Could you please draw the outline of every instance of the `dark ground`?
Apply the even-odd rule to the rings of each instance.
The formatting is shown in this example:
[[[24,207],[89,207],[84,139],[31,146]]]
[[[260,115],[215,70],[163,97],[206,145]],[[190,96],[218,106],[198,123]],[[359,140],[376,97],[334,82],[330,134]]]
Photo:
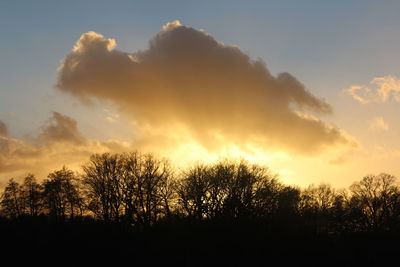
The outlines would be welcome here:
[[[82,218],[63,222],[44,217],[28,218],[10,219],[0,219],[1,255],[2,262],[25,263],[43,263],[57,265],[69,263],[74,266],[82,263],[92,266],[100,263],[115,266],[122,264],[126,266],[265,266],[390,266],[396,266],[400,252],[400,235],[396,233],[344,233],[340,234],[316,233],[307,228],[290,230],[254,222],[198,222],[186,220],[172,223],[161,223],[150,228],[138,230],[122,224],[98,222],[88,218]]]

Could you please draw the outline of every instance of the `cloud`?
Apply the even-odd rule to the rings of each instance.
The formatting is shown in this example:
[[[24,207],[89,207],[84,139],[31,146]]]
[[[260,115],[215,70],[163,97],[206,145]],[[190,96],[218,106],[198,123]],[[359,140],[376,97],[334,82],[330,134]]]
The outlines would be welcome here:
[[[400,80],[393,76],[384,76],[382,77],[377,77],[372,79],[370,83],[371,87],[362,85],[362,86],[358,85],[354,85],[344,90],[345,93],[353,97],[357,101],[363,104],[367,104],[373,102],[385,102],[391,99],[395,100],[396,102],[400,102]]]
[[[107,109],[103,109],[103,112],[106,113],[105,120],[109,122],[109,123],[113,123],[117,122],[120,117],[121,116],[117,113],[113,113]]]
[[[387,123],[383,118],[384,117],[376,117],[372,119],[368,122],[369,126],[369,129],[377,131],[387,131],[389,129],[389,125]]]
[[[162,28],[163,31],[165,32],[173,29],[179,27],[183,26],[180,22],[179,20],[174,20],[176,21],[166,23]]]
[[[371,102],[372,100],[376,98],[375,96],[371,94],[371,89],[367,87],[363,86],[359,86],[355,85],[356,86],[352,86],[349,88],[344,90],[345,93],[353,97],[353,99],[354,99],[362,104],[367,104]]]
[[[82,144],[86,142],[86,141],[82,134],[78,130],[77,126],[77,122],[73,119],[67,116],[61,114],[57,112],[53,112],[52,116],[45,124],[42,128],[42,131],[39,137],[39,139],[46,143],[49,142],[65,142],[73,144]]]
[[[7,127],[3,121],[0,121],[0,137],[5,137],[9,136],[8,128]]]
[[[151,39],[147,50],[129,53],[115,49],[116,43],[114,39],[108,39],[100,34],[93,32],[84,33],[77,42],[70,54],[66,56],[58,70],[57,86],[59,90],[73,95],[88,104],[95,100],[111,101],[119,107],[119,112],[131,119],[148,142],[171,140],[181,133],[209,150],[219,150],[227,141],[240,146],[246,143],[256,143],[267,149],[273,148],[300,154],[314,154],[329,146],[354,144],[341,130],[316,118],[299,115],[298,110],[304,115],[307,110],[322,115],[331,113],[332,109],[330,105],[307,90],[304,85],[289,73],[282,73],[273,77],[262,60],[252,60],[236,46],[229,46],[217,41],[205,31],[184,26],[177,20],[163,26],[162,30]]]
[[[329,161],[328,163],[332,165],[342,165],[348,162],[348,158],[342,155],[339,155],[339,156]]]
[[[70,167],[78,167],[86,161],[92,153],[113,152],[123,152],[132,150],[129,144],[114,140],[104,141],[88,140],[81,134],[75,120],[58,112],[53,112],[51,117],[44,123],[38,136],[25,139],[17,139],[8,134],[6,125],[1,122],[0,135],[0,177],[10,178],[11,175],[23,175],[28,172],[32,172],[36,174],[41,178],[46,176],[48,172],[55,168],[59,168],[65,164]]]

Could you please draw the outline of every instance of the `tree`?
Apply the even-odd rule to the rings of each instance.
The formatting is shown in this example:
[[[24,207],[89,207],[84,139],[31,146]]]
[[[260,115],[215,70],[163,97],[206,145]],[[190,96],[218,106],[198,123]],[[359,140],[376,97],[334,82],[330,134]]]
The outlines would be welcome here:
[[[315,227],[317,231],[326,232],[332,223],[333,216],[334,210],[335,205],[339,204],[336,191],[331,185],[327,184],[321,184],[317,186],[311,185],[302,191],[301,196],[300,206],[300,210],[304,218]]]
[[[177,188],[178,202],[181,206],[182,210],[187,216],[198,219],[201,219],[207,215],[207,205],[209,201],[210,171],[208,167],[203,165],[198,165],[188,170],[183,173],[183,178],[177,182]]]
[[[88,200],[88,208],[95,214],[107,222],[113,220],[119,220],[123,199],[121,188],[121,179],[122,171],[120,155],[116,154],[112,155],[108,153],[96,154],[91,156],[89,162],[85,165],[83,167],[84,174],[82,178],[82,182],[85,187]]]
[[[145,225],[147,226],[153,223],[161,216],[165,216],[170,214],[170,201],[174,194],[170,168],[168,162],[158,159],[150,154],[141,154],[137,152],[127,154],[116,154],[112,155],[107,153],[93,155],[88,163],[83,167],[84,173],[82,181],[85,186],[87,196],[89,200],[89,206],[92,211],[106,221],[118,221],[123,219],[130,224]]]
[[[313,212],[328,213],[329,211],[334,205],[336,197],[336,191],[331,185],[327,184],[321,184],[317,186],[311,185],[302,191],[301,196],[301,207],[303,211]]]
[[[396,185],[396,178],[390,174],[382,173],[378,175],[367,175],[360,181],[353,184],[350,188],[351,192],[352,192],[351,205],[358,208],[362,215],[362,223],[360,226],[361,229],[365,229],[374,230],[387,228],[390,220],[394,217],[398,217],[399,215],[398,205],[400,198],[400,193],[398,188]]]
[[[292,186],[282,186],[280,190],[279,189],[278,200],[278,211],[280,216],[284,215],[285,216],[289,216],[296,215],[298,212],[299,203],[301,198],[301,193],[300,189]]]
[[[171,172],[168,161],[158,159],[151,154],[130,154],[130,158],[136,160],[136,171],[133,177],[136,181],[134,193],[135,197],[134,201],[136,208],[134,209],[134,213],[136,221],[145,225],[146,226],[150,225],[157,221],[157,219],[170,213],[170,206],[169,204],[172,196],[171,179]],[[131,169],[129,164],[125,167]]]
[[[6,216],[13,218],[19,217],[19,216],[23,214],[23,200],[21,194],[21,189],[19,183],[15,181],[11,178],[4,189],[1,200],[1,206],[2,210]]]
[[[37,182],[35,176],[32,174],[28,174],[25,178],[23,183],[21,187],[21,192],[23,203],[24,210],[28,215],[33,216],[38,216],[42,209],[42,190],[43,190],[42,186],[38,183]]]
[[[64,219],[68,216],[72,219],[77,213],[82,216],[82,199],[80,193],[76,184],[76,178],[73,171],[69,170],[64,166],[61,170],[55,171],[49,174],[48,179],[43,182],[44,192],[44,203],[47,210],[50,215],[55,217]]]
[[[206,218],[211,219],[221,216],[232,218],[264,217],[272,214],[277,210],[279,198],[278,197],[281,186],[277,180],[275,175],[271,174],[268,169],[255,165],[251,165],[244,161],[239,163],[225,161],[209,166],[199,165],[194,167],[183,173],[183,177],[179,182],[178,190],[179,202],[188,216],[200,219]]]

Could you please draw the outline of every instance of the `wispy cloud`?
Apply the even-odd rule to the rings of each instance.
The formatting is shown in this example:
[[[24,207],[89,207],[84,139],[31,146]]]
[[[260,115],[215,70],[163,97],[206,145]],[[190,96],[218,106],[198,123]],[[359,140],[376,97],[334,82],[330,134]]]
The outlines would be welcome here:
[[[348,158],[343,155],[340,155],[335,158],[329,161],[328,163],[332,165],[342,165],[348,162]]]
[[[378,116],[368,121],[369,127],[369,129],[377,131],[385,131],[389,130],[389,126],[387,122],[382,118],[384,117]]]
[[[385,102],[391,99],[395,101],[400,102],[400,80],[393,76],[384,76],[372,79],[369,86],[363,85],[354,85],[344,90],[345,93],[353,97],[357,101],[363,104],[367,104],[373,102]]]

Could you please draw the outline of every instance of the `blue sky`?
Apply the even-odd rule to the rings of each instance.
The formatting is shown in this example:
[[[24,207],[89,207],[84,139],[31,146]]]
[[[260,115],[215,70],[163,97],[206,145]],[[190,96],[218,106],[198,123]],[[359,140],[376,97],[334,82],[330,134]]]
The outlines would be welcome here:
[[[146,49],[148,42],[167,22],[178,20],[183,24],[198,29],[204,29],[217,40],[229,44],[237,45],[254,59],[261,58],[273,74],[287,71],[294,75],[315,95],[326,99],[334,108],[334,114],[323,119],[343,129],[363,143],[371,141],[377,146],[400,147],[396,140],[399,132],[395,125],[399,123],[395,115],[399,110],[398,103],[394,101],[383,104],[374,103],[366,107],[341,92],[353,85],[368,85],[373,78],[390,75],[400,77],[400,55],[398,51],[400,44],[400,1],[296,1],[287,1],[0,1],[0,119],[6,122],[14,136],[20,138],[38,133],[43,122],[47,120],[51,111],[59,111],[77,120],[83,133],[90,138],[125,138],[135,131],[118,126],[110,129],[98,122],[105,116],[104,111],[83,106],[77,100],[56,91],[54,87],[60,62],[70,51],[83,32],[94,31],[117,40],[119,50],[130,52]],[[365,131],[373,117],[383,117],[391,126],[390,131],[380,132]],[[391,158],[387,166],[389,172],[397,158]]]

